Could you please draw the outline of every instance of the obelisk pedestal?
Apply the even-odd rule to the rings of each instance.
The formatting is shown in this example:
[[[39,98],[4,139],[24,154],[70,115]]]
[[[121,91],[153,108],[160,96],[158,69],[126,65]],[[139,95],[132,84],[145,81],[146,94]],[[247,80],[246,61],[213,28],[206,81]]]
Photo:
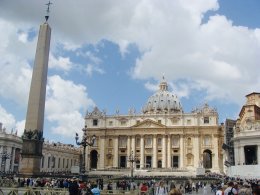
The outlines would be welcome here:
[[[48,67],[49,53],[51,33],[51,29],[46,20],[46,22],[40,26],[36,52],[31,84],[28,104],[26,120],[24,133],[22,137],[23,143],[21,157],[22,155],[20,170],[20,174],[26,176],[37,176],[40,172],[40,164],[42,156],[43,134],[44,119],[45,101],[46,91],[47,77]]]

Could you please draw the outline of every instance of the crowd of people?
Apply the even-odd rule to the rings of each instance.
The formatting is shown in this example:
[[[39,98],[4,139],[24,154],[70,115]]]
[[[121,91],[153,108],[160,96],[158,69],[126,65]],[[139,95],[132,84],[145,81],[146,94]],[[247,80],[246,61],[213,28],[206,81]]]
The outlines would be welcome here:
[[[85,182],[76,177],[66,178],[20,178],[12,179],[8,178],[9,182],[17,183],[17,187],[30,187],[35,188],[39,187],[60,188],[66,188],[70,195],[98,195],[102,193],[117,193],[129,191],[133,194],[148,195],[176,195],[189,194],[199,192],[208,195],[208,188],[210,187],[211,194],[220,195],[227,195],[231,194],[238,195],[260,195],[260,179],[246,179],[230,177],[218,174],[211,173],[201,177],[192,177],[184,179],[185,178],[175,178],[175,179],[164,177],[166,178],[161,177],[160,180],[152,177],[145,180],[134,180],[119,178],[116,179],[112,177],[106,178],[106,180],[99,178],[92,178]],[[0,182],[5,181],[3,178]],[[213,180],[209,179],[216,178]]]

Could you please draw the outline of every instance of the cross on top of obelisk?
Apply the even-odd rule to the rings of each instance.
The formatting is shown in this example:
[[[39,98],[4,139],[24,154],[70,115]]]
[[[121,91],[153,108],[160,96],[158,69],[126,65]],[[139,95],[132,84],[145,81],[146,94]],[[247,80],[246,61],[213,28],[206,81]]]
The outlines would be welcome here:
[[[47,5],[46,16],[45,15],[46,23],[49,17],[50,7],[50,6],[52,3],[50,1],[46,4],[44,5]]]

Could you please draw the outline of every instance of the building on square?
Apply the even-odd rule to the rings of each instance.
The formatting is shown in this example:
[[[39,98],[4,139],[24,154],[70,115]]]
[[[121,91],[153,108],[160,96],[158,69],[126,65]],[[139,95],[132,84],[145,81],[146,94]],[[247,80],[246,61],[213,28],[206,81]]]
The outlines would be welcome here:
[[[235,125],[234,130],[234,135],[233,140],[235,159],[235,166],[230,166],[228,174],[232,176],[247,177],[256,177],[260,178],[260,93],[254,92],[246,95],[246,103],[242,107]]]
[[[70,172],[72,166],[79,166],[80,164],[81,148],[75,147],[69,144],[57,143],[46,141],[44,141],[43,146],[40,170],[42,172],[60,173],[61,172]],[[22,138],[16,134],[18,133],[13,131],[8,132],[1,122],[0,125],[0,173],[19,173],[20,168],[21,164]]]
[[[94,170],[123,169],[130,168],[131,164],[128,159],[132,153],[135,157],[134,169],[148,169],[152,171],[176,171],[180,170],[195,173],[197,168],[204,167],[207,171],[219,173],[223,171],[223,151],[221,147],[224,139],[223,131],[223,127],[218,124],[218,114],[216,109],[211,107],[207,104],[194,109],[189,113],[184,113],[181,103],[176,95],[168,91],[168,83],[163,79],[159,86],[159,90],[149,98],[146,104],[144,105],[141,113],[136,113],[134,109],[130,109],[128,114],[122,115],[117,111],[115,115],[107,115],[105,111],[100,111],[96,106],[91,112],[87,112],[85,118],[85,125],[87,125],[89,136],[96,135],[97,138],[94,145],[87,147],[87,157],[86,170]]]

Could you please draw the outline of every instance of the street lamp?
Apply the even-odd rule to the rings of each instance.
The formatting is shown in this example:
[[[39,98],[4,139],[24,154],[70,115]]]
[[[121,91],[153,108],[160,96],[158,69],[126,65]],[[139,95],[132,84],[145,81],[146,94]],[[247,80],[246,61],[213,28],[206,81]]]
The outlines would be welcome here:
[[[130,152],[132,153],[128,156],[128,160],[131,164],[131,179],[133,183],[133,176],[134,168],[133,163],[136,162],[137,158],[136,157],[133,153],[133,151]]]
[[[86,126],[82,129],[83,133],[82,139],[83,140],[79,141],[79,136],[76,132],[75,141],[76,139],[76,144],[82,146],[83,146],[83,157],[82,166],[80,170],[80,172],[83,176],[84,175],[86,171],[85,168],[85,157],[86,147],[89,146],[93,146],[96,139],[96,137],[94,134],[91,138],[90,142],[88,142],[87,130],[87,126],[85,125]]]

